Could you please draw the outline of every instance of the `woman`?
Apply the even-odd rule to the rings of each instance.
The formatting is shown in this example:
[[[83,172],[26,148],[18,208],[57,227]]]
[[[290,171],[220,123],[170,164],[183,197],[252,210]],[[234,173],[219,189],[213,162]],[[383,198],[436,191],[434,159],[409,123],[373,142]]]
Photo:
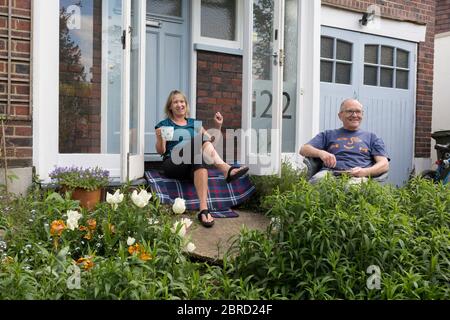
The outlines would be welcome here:
[[[193,180],[200,203],[200,210],[198,216],[199,221],[206,227],[213,227],[214,220],[207,208],[208,178],[207,166],[203,158],[205,158],[224,174],[228,183],[237,179],[247,173],[249,169],[248,167],[235,168],[224,162],[220,157],[212,145],[210,137],[199,121],[189,118],[189,106],[186,98],[184,94],[177,90],[175,90],[170,93],[165,106],[166,119],[160,122],[155,126],[156,140],[156,151],[163,156],[163,169],[166,176],[170,178],[180,179],[189,178]],[[174,127],[174,138],[169,137],[170,141],[166,140],[162,135],[164,127]],[[214,120],[216,129],[220,130],[223,123],[223,117],[219,112],[215,114]],[[185,153],[190,151],[190,156]]]

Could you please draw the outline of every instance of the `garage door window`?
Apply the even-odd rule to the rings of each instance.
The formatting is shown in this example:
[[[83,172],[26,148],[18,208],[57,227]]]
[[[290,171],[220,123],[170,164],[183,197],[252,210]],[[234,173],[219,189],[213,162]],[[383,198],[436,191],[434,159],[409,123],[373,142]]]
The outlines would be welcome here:
[[[398,48],[387,46],[367,44],[369,45],[365,45],[364,62],[364,84],[366,85],[383,87],[387,88],[408,89],[409,77],[409,52]]]
[[[334,38],[328,37],[321,37],[321,81],[326,82],[342,84],[352,84],[352,78],[353,44],[349,42]]]

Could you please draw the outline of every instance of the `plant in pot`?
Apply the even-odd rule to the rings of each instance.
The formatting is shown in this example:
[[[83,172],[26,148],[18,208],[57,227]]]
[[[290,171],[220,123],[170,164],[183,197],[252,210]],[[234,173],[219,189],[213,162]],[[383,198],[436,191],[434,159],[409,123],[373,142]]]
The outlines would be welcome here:
[[[93,168],[71,167],[56,167],[49,175],[51,179],[59,185],[63,191],[68,191],[72,193],[72,199],[80,201],[80,206],[89,210],[92,210],[99,201],[100,203],[103,188],[107,186],[109,182],[109,172],[98,167]]]

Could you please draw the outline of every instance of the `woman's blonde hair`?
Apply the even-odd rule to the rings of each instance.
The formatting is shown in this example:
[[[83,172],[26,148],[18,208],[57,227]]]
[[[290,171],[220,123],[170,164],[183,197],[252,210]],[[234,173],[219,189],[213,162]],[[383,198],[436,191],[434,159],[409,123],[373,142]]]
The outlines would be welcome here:
[[[171,91],[167,99],[165,106],[164,111],[168,118],[173,119],[173,114],[171,109],[170,108],[171,104],[172,106],[172,101],[175,95],[181,95],[183,98],[185,102],[186,106],[186,118],[189,117],[190,111],[189,105],[188,101],[186,97],[181,91],[177,90],[172,90],[174,91]]]

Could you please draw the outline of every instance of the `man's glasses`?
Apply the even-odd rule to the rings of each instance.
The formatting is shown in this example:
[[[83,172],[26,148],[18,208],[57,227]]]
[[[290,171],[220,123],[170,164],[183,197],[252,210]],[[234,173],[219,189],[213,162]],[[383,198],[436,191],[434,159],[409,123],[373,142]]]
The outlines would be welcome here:
[[[346,115],[350,116],[354,114],[357,114],[355,115],[359,116],[363,114],[363,111],[361,110],[346,110],[344,111]]]

